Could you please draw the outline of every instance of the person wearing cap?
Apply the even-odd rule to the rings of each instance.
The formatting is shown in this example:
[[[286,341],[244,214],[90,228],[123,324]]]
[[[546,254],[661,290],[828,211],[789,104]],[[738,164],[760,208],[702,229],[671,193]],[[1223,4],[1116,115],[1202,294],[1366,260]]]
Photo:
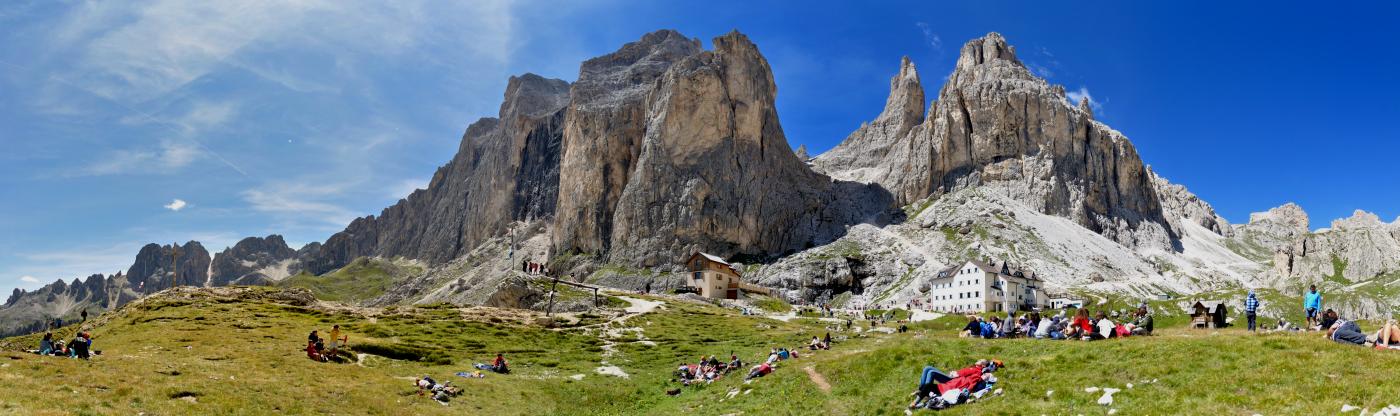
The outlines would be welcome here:
[[[1259,306],[1259,301],[1255,293],[1254,289],[1249,289],[1247,296],[1244,302],[1244,309],[1247,320],[1247,331],[1256,331],[1256,313]]]

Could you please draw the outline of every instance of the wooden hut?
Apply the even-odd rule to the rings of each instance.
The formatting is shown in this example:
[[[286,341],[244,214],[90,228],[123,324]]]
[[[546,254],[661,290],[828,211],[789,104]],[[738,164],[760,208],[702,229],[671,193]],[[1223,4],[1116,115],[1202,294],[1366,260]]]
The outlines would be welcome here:
[[[1196,301],[1191,308],[1191,323],[1192,327],[1201,328],[1222,328],[1227,326],[1227,305],[1222,301],[1206,300],[1208,301]]]

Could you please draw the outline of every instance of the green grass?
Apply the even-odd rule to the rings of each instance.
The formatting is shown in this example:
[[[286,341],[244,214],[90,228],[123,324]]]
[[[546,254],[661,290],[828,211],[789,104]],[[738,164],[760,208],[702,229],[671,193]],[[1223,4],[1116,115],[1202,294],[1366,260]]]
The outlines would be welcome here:
[[[320,276],[311,275],[304,272],[280,281],[278,285],[284,287],[299,287],[311,290],[318,299],[351,303],[365,301],[380,296],[405,276],[421,273],[421,269],[396,265],[391,261],[361,257],[344,267]]]
[[[761,310],[772,313],[785,313],[792,310],[792,306],[784,300],[778,298],[758,295],[752,295],[754,300],[750,301],[753,305]]]
[[[1120,388],[1113,407],[1120,414],[1331,414],[1345,404],[1377,409],[1400,402],[1400,386],[1389,369],[1400,367],[1400,354],[1334,344],[1313,334],[1253,335],[1236,329],[1216,330],[1161,329],[1158,336],[1094,342],[959,339],[953,334],[965,319],[955,315],[913,324],[905,334],[832,334],[838,341],[833,350],[814,352],[781,364],[773,374],[745,385],[739,377],[726,377],[711,385],[684,387],[678,396],[665,395],[675,365],[712,354],[724,358],[733,353],[752,363],[774,346],[798,346],[826,331],[823,323],[804,318],[788,322],[736,314],[735,310],[667,299],[664,308],[611,325],[612,336],[596,328],[547,329],[538,325],[538,313],[441,305],[371,309],[364,315],[256,301],[206,297],[168,299],[150,298],[90,321],[101,355],[89,361],[33,356],[15,349],[37,344],[37,335],[0,340],[6,365],[0,372],[0,413],[25,414],[531,414],[613,415],[618,414],[784,414],[901,415],[920,370],[926,363],[954,369],[980,358],[999,358],[1010,364],[998,374],[1005,394],[951,409],[938,414],[1104,414],[1111,408],[1094,404],[1099,395],[1083,392],[1088,386]],[[331,324],[340,324],[355,353],[369,354],[362,365],[313,363],[300,351],[310,329],[327,330]],[[454,382],[468,392],[445,407],[413,394],[411,379],[425,374]],[[466,380],[451,375],[500,352],[512,362],[513,374]],[[604,360],[625,370],[630,378],[599,375],[594,371]],[[810,379],[805,367],[822,376],[832,388],[824,392]],[[275,288],[247,288],[255,293]]]

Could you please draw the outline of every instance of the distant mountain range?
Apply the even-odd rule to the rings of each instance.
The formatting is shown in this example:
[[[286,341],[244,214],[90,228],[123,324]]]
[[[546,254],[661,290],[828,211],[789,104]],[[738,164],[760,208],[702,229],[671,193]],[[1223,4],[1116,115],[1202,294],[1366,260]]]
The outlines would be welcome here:
[[[742,263],[746,276],[793,299],[899,303],[920,296],[935,271],[966,258],[997,258],[1035,270],[1055,291],[1181,295],[1248,286],[1294,291],[1311,282],[1354,295],[1349,312],[1378,315],[1400,303],[1400,220],[1388,224],[1364,212],[1311,232],[1305,212],[1291,204],[1253,215],[1249,224],[1230,225],[1199,197],[1153,173],[1123,134],[1096,120],[1088,102],[1069,103],[1063,87],[1050,84],[1029,71],[1002,36],[995,33],[964,43],[955,68],[929,108],[914,62],[902,59],[883,111],[831,150],[810,160],[804,147],[795,153],[785,138],[774,103],[777,88],[767,61],[747,36],[734,32],[715,38],[711,50],[677,32],[663,29],[582,64],[575,84],[528,74],[510,78],[498,116],[468,125],[456,155],[435,173],[429,185],[373,216],[361,217],[324,241],[293,250],[278,235],[246,239],[212,257],[197,241],[178,246],[145,245],[126,272],[52,284],[31,292],[17,289],[0,309],[0,335],[34,331],[56,316],[69,321],[81,311],[111,308],[170,286],[267,285],[299,273],[324,274],[364,257],[413,259],[429,266],[371,303],[442,301],[482,303],[495,299],[522,258],[545,262],[577,278],[620,287],[679,285],[671,271],[693,251],[704,251]]]

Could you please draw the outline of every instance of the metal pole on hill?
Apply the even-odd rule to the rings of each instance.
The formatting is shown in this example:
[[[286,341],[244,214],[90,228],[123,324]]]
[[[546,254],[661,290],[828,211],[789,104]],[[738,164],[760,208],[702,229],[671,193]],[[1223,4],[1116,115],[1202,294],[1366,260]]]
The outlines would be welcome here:
[[[552,304],[553,306],[556,290],[557,292],[558,277],[556,276],[553,280],[551,288],[548,306],[546,316],[550,316],[552,313]]]
[[[178,264],[177,260],[180,253],[178,243],[172,241],[172,283],[170,287],[173,288],[177,286],[178,282]]]

